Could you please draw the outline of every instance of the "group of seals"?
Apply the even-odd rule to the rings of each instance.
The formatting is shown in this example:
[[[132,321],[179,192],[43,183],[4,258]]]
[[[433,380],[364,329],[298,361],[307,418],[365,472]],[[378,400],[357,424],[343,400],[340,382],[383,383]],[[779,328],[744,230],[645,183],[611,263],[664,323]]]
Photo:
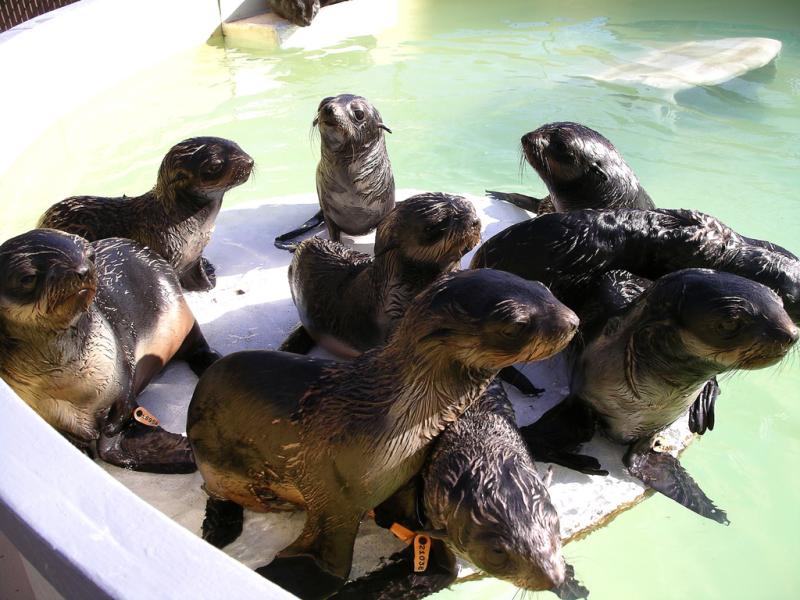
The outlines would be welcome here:
[[[548,189],[550,195],[542,200],[520,194],[496,192],[487,192],[493,198],[510,202],[522,208],[536,213],[561,212],[590,208],[631,208],[650,209],[656,207],[632,170],[611,142],[598,132],[581,124],[569,122],[556,122],[544,125],[524,135],[521,140],[524,157],[540,176]]]
[[[305,353],[310,348],[300,340],[309,336],[335,354],[350,357],[384,343],[414,297],[432,283],[437,277],[458,267],[460,258],[480,242],[480,222],[471,203],[462,197],[439,193],[427,193],[414,196],[397,205],[378,226],[373,257],[347,248],[334,242],[314,237],[300,244],[289,267],[288,276],[293,299],[302,323],[302,330],[296,330],[281,350]]]
[[[167,473],[195,471],[192,453],[184,437],[134,419],[137,395],[168,361],[174,358],[185,358],[198,376],[219,356],[209,349],[181,292],[175,273],[163,259],[133,241],[114,238],[90,243],[80,237],[49,229],[37,229],[10,239],[0,246],[0,376],[44,419],[82,449],[110,463],[138,470]]]
[[[275,246],[293,251],[294,245],[288,241],[325,222],[331,240],[339,241],[342,232],[352,235],[363,235],[375,228],[395,206],[395,184],[383,134],[391,131],[384,123],[378,110],[362,96],[342,94],[321,100],[313,125],[319,128],[321,139],[321,155],[316,174],[316,187],[321,210],[298,228],[275,238]]]
[[[542,286],[496,270],[474,270],[445,275],[416,297],[385,346],[366,352],[347,364],[277,352],[254,351],[231,354],[210,367],[197,386],[189,408],[188,436],[212,503],[221,501],[263,511],[287,502],[306,507],[307,521],[301,536],[260,572],[286,589],[305,598],[323,597],[341,586],[349,573],[355,536],[362,518],[420,471],[432,440],[450,423],[479,398],[498,370],[515,362],[542,359],[565,348],[578,326],[577,318]],[[206,519],[204,537],[228,541],[214,530],[220,525]]]
[[[148,247],[169,262],[175,270],[184,289],[190,291],[212,289],[215,284],[215,269],[201,254],[208,243],[226,190],[246,182],[254,165],[253,159],[232,141],[215,137],[198,137],[185,140],[171,148],[162,161],[154,188],[141,196],[114,198],[83,196],[69,198],[52,206],[39,221],[38,227],[58,229],[82,236],[90,242],[113,237],[128,238]]]

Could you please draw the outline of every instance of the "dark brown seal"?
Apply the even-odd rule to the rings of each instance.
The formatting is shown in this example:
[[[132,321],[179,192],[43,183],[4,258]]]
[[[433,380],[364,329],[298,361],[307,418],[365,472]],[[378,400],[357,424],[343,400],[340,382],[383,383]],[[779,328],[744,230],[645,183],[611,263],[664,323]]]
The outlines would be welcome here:
[[[195,469],[190,448],[184,437],[135,421],[136,396],[172,357],[185,358],[199,376],[218,355],[209,349],[184,298],[173,270],[161,257],[131,241],[113,238],[90,244],[80,237],[53,230],[37,229],[8,240],[0,248],[0,374],[16,393],[49,423],[81,448],[97,454],[106,461],[122,467],[155,472],[189,472]]]
[[[275,244],[280,248],[293,250],[295,246],[287,242],[325,221],[331,240],[340,241],[341,232],[353,235],[363,235],[376,228],[378,224],[395,206],[395,185],[384,137],[384,131],[391,132],[374,106],[363,97],[349,94],[342,94],[321,100],[313,125],[319,128],[321,139],[321,157],[317,168],[316,185],[321,210],[311,219],[297,229],[276,237]]]
[[[523,153],[528,163],[534,168],[548,188],[549,196],[542,200],[519,194],[509,194],[498,192],[487,192],[491,197],[510,202],[524,209],[539,213],[568,211],[591,208],[601,209],[630,208],[650,209],[656,207],[632,170],[611,142],[596,131],[581,124],[569,122],[557,122],[544,125],[524,135],[521,140]]]
[[[199,382],[189,408],[188,435],[213,506],[222,499],[263,512],[286,502],[306,507],[308,517],[303,532],[277,559],[258,571],[300,597],[323,597],[342,586],[350,570],[354,540],[363,515],[393,494],[422,468],[431,441],[450,423],[479,398],[498,370],[515,362],[545,358],[565,348],[577,327],[577,318],[548,292],[544,286],[493,270],[474,270],[445,275],[416,297],[385,346],[366,352],[347,364],[279,352],[257,351],[233,353],[212,365]],[[203,536],[221,545],[235,537],[214,530],[217,524],[207,518]]]
[[[348,249],[338,243],[314,237],[299,244],[288,271],[290,287],[302,324],[280,349],[304,353],[310,348],[301,342],[298,349],[296,342],[310,334],[313,340],[335,354],[353,356],[384,343],[414,297],[443,273],[457,269],[462,256],[473,248],[480,240],[480,221],[471,203],[462,197],[439,193],[427,193],[414,196],[397,205],[379,225],[376,234],[374,257]]]
[[[292,23],[302,27],[310,25],[321,7],[339,3],[346,0],[267,0],[270,9],[280,16]]]
[[[58,229],[79,235],[91,241],[113,237],[128,238],[147,246],[168,261],[175,270],[184,289],[192,291],[212,289],[215,283],[214,267],[201,255],[209,241],[226,191],[245,182],[251,173],[254,160],[232,141],[214,137],[199,137],[185,140],[171,148],[162,161],[155,187],[141,196],[114,198],[83,196],[69,198],[47,209],[37,226]]]
[[[522,429],[523,435],[535,442],[561,431],[565,446],[587,441],[593,434],[595,421],[613,441],[631,445],[623,460],[633,476],[701,515],[728,524],[726,513],[715,506],[673,456],[660,447],[659,434],[687,411],[709,379],[732,370],[762,368],[779,362],[798,340],[798,330],[784,309],[780,298],[766,286],[733,274],[705,269],[687,269],[670,273],[652,283],[627,273],[610,272],[599,280],[600,294],[590,312],[600,326],[582,332],[585,345],[578,351],[572,388],[574,396],[544,415],[540,421]]]
[[[559,519],[547,490],[548,483],[541,478],[516,425],[513,409],[501,384],[496,379],[477,402],[435,440],[427,462],[420,475],[375,510],[377,522],[386,528],[397,522],[413,531],[425,531],[432,539],[433,559],[424,573],[414,573],[412,547],[392,556],[386,565],[348,584],[334,597],[338,600],[366,598],[399,599],[424,598],[455,582],[457,575],[456,555],[461,556],[489,575],[506,580],[525,590],[551,589],[562,598],[584,598],[589,592],[574,579],[572,567],[564,562],[561,550]]]

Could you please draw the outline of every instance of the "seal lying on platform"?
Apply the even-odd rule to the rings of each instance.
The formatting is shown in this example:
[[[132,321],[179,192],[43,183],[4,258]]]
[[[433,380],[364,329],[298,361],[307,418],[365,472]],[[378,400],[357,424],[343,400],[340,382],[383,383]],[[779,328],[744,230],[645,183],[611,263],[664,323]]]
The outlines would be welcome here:
[[[149,424],[147,416],[134,419],[137,396],[163,365],[174,357],[186,359],[198,375],[219,356],[209,349],[181,292],[174,270],[161,258],[133,241],[113,238],[90,244],[78,236],[41,228],[13,238],[0,245],[0,375],[34,410],[75,444],[109,463],[137,470],[166,473],[195,471],[192,453],[185,438]]]
[[[269,7],[277,14],[295,25],[303,27],[310,25],[321,7],[339,3],[346,0],[266,0]]]
[[[626,272],[613,271],[600,278],[598,293],[579,315],[594,314],[586,319],[587,329],[581,332],[586,346],[577,351],[572,388],[573,396],[544,415],[539,421],[522,429],[523,436],[537,446],[546,438],[566,448],[591,439],[596,421],[611,440],[631,445],[623,460],[631,474],[653,488],[703,516],[728,524],[725,512],[715,507],[675,458],[659,446],[659,433],[686,412],[705,383],[717,374],[739,369],[758,369],[778,363],[798,340],[798,330],[784,309],[780,298],[766,286],[733,274],[704,269],[686,269],[666,275],[651,284]]]
[[[350,570],[355,536],[363,516],[398,490],[421,469],[433,438],[477,400],[500,369],[522,360],[539,360],[555,354],[567,345],[578,325],[577,318],[540,284],[492,270],[474,270],[445,275],[416,297],[385,346],[366,352],[347,364],[277,352],[263,351],[238,352],[221,359],[202,376],[188,409],[188,436],[210,497],[203,537],[224,546],[242,531],[231,515],[231,503],[261,511],[275,509],[287,502],[307,508],[307,522],[301,535],[270,564],[258,571],[301,598],[324,597],[342,586]]]
[[[524,135],[521,140],[524,155],[529,164],[534,168],[548,188],[549,196],[542,200],[521,194],[486,191],[494,199],[507,201],[526,210],[539,213],[560,212],[591,208],[634,208],[649,209],[655,206],[632,170],[609,140],[596,131],[577,123],[557,122],[544,125]]]
[[[162,161],[155,187],[141,196],[114,198],[86,196],[71,197],[50,207],[39,221],[38,227],[58,229],[81,236],[90,241],[114,237],[128,238],[148,247],[168,261],[175,270],[184,289],[190,291],[213,289],[216,280],[213,266],[201,254],[210,240],[216,218],[226,191],[247,181],[253,167],[253,159],[232,141],[214,137],[199,137],[185,140],[171,148]]]
[[[472,249],[480,240],[480,222],[471,203],[461,197],[440,193],[427,193],[414,196],[397,205],[377,227],[374,257],[348,249],[338,243],[314,237],[299,244],[288,271],[291,293],[302,323],[279,349],[306,354],[316,341],[335,354],[350,357],[384,343],[414,297],[442,274],[458,268],[461,257]]]
[[[546,483],[541,479],[516,426],[513,409],[501,384],[495,380],[477,402],[435,440],[427,462],[420,475],[376,509],[376,522],[387,528],[396,522],[415,531],[423,531],[432,537],[432,558],[425,573],[414,573],[412,547],[391,556],[387,565],[348,584],[334,597],[338,600],[368,598],[384,600],[424,598],[454,583],[457,576],[456,553],[492,576],[506,580],[525,590],[551,589],[562,598],[585,597],[589,592],[573,579],[573,569],[562,558],[558,515],[550,500]]]
[[[321,135],[321,157],[317,168],[316,183],[321,210],[308,221],[296,229],[275,238],[275,246],[293,251],[296,246],[288,241],[325,222],[331,240],[340,241],[341,232],[353,235],[363,235],[374,229],[393,208],[395,200],[395,186],[384,138],[384,131],[391,133],[376,108],[361,96],[343,94],[338,96],[325,98],[320,103],[313,125],[318,127]]]

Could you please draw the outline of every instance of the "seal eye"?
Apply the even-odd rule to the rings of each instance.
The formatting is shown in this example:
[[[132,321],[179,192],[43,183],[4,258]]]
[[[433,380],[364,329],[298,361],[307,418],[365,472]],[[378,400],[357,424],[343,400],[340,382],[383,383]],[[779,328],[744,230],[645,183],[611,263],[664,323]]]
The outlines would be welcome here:
[[[739,314],[733,314],[735,315],[730,315],[718,321],[716,327],[720,334],[728,336],[732,336],[739,332],[743,325],[743,322]]]
[[[213,159],[204,165],[202,171],[202,175],[204,179],[210,179],[218,175],[222,171],[225,161],[221,159]]]
[[[516,339],[522,334],[526,327],[527,323],[521,322],[515,322],[513,323],[507,324],[501,329],[500,334],[504,337],[510,339]]]
[[[508,553],[501,545],[493,545],[489,550],[486,556],[487,563],[494,568],[498,568],[504,566],[508,561]]]
[[[31,273],[22,275],[18,279],[18,283],[20,287],[26,290],[32,289],[35,285],[37,278],[37,274],[29,274]]]
[[[358,121],[362,121],[363,120],[365,116],[365,112],[363,110],[359,109],[355,109],[354,108],[353,113],[355,117]]]

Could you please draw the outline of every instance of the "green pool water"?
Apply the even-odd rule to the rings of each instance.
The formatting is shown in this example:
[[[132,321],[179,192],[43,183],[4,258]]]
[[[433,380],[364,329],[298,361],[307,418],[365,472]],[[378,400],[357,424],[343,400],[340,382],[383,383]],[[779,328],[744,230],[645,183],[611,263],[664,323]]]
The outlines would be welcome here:
[[[751,237],[767,238],[800,253],[800,5],[796,2],[672,2],[661,8],[642,3],[439,0],[401,0],[398,25],[377,36],[351,39],[330,50],[257,50],[211,45],[170,59],[98,96],[46,132],[0,178],[0,196],[4,204],[0,239],[27,230],[49,204],[72,194],[138,194],[152,186],[162,154],[178,140],[195,135],[220,135],[234,139],[258,161],[256,178],[226,195],[226,204],[313,190],[318,141],[311,134],[311,119],[321,97],[344,92],[360,93],[373,101],[394,133],[387,141],[398,187],[481,194],[486,188],[544,194],[544,187],[530,168],[520,170],[519,135],[551,120],[576,120],[597,129],[616,144],[659,206],[696,208],[709,212]],[[800,598],[800,475],[800,370],[796,352],[778,367],[722,378],[716,430],[691,446],[682,462],[733,521],[727,528],[705,520],[656,495],[564,551],[593,599]],[[620,59],[672,42],[736,36],[762,36],[780,39],[784,47],[775,67],[717,87],[681,92],[674,98],[662,92],[598,83],[584,76],[617,64]],[[457,586],[439,598],[512,598],[517,590],[502,582],[486,580]]]

